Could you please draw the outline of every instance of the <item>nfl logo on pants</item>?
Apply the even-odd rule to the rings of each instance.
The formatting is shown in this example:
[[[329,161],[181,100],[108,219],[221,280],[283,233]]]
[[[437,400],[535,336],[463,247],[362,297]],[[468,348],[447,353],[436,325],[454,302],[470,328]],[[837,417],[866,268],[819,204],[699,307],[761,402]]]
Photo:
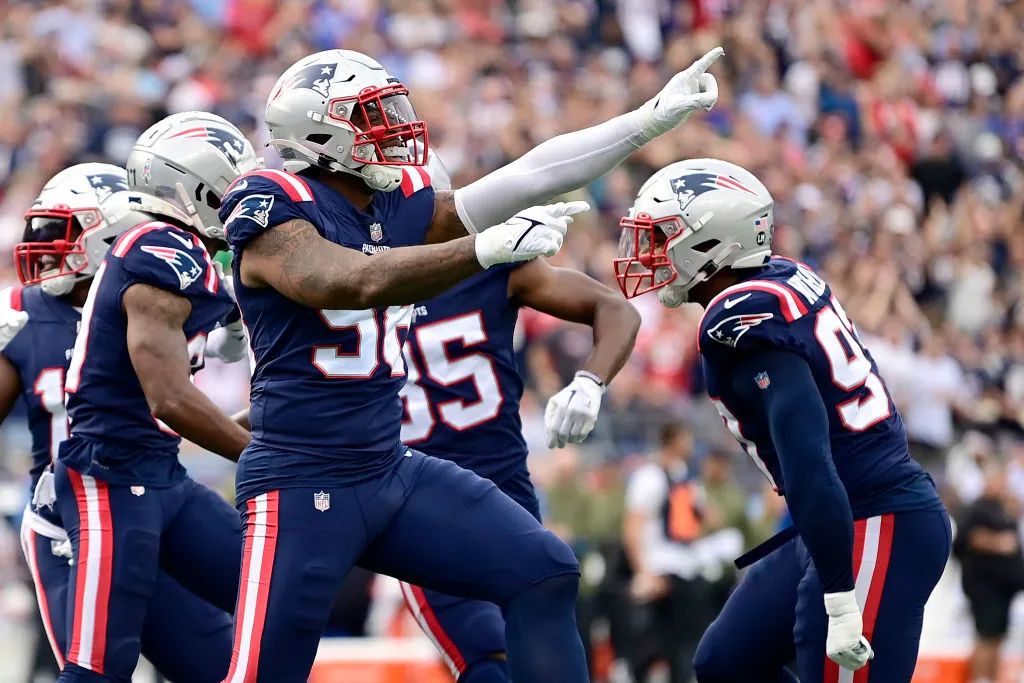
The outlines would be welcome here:
[[[330,507],[330,494],[322,491],[313,494],[314,502],[314,508],[321,512],[327,511]]]

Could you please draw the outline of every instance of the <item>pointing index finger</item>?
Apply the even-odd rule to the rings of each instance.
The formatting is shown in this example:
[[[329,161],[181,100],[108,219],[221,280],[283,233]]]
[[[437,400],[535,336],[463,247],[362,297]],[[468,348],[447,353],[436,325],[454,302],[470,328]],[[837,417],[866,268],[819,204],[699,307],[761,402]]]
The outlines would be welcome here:
[[[719,45],[708,52],[696,62],[692,65],[693,73],[698,74],[704,73],[711,66],[724,54],[724,49]]]

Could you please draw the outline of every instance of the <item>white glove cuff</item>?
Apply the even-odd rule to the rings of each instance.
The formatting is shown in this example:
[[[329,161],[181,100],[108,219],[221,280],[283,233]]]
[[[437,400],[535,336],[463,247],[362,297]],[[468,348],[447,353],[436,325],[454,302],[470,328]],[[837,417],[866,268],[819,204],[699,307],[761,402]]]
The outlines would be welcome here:
[[[830,617],[834,617],[859,611],[855,589],[849,591],[825,594],[824,599],[825,608],[827,613]]]
[[[493,244],[493,232],[489,236],[486,232],[480,233],[473,231],[475,235],[474,247],[477,259],[481,266],[486,270],[497,263],[496,245]]]
[[[605,392],[607,387],[603,380],[596,375],[586,370],[581,370],[576,372],[574,378],[577,379],[587,379],[594,383],[598,388],[601,394]]]

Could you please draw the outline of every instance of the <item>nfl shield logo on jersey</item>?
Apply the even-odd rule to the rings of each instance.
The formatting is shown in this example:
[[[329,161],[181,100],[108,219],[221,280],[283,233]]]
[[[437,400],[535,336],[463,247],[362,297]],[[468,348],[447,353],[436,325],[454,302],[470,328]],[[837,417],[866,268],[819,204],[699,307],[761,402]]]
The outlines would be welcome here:
[[[323,491],[314,493],[314,508],[321,512],[327,511],[330,507],[330,494]]]
[[[369,236],[374,242],[378,242],[383,239],[383,229],[382,224],[378,222],[375,222],[370,225],[369,230]]]
[[[770,384],[770,379],[766,372],[762,371],[755,376],[755,382],[759,388],[763,390],[768,388]]]
[[[135,496],[140,497],[145,494],[145,486],[140,486],[134,485],[130,487],[130,492]]]

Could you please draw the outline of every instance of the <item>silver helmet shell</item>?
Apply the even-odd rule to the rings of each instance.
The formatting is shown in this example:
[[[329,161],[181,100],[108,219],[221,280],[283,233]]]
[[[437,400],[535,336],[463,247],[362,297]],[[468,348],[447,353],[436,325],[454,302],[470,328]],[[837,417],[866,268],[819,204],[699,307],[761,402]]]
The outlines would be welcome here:
[[[771,256],[771,239],[774,229],[774,201],[767,189],[753,174],[734,164],[717,159],[695,159],[674,163],[655,173],[641,188],[631,209],[620,222],[621,232],[618,255],[614,262],[616,278],[625,296],[631,298],[653,290],[670,287],[672,306],[685,302],[688,291],[723,268],[739,269],[763,266]]]
[[[242,174],[259,168],[263,165],[251,144],[235,126],[221,117],[205,112],[183,112],[163,119],[146,130],[136,141],[127,163],[129,189],[136,208],[149,213],[172,218],[192,228],[205,237],[224,239],[224,228],[218,216],[220,201],[229,184]]]
[[[418,118],[408,98],[408,89],[373,59],[359,52],[336,49],[316,53],[296,62],[278,79],[267,101],[265,119],[271,134],[270,143],[282,156],[286,170],[294,173],[311,166],[360,176],[374,190],[393,191],[401,185],[403,166],[422,166],[427,163],[429,146],[426,123]]]

